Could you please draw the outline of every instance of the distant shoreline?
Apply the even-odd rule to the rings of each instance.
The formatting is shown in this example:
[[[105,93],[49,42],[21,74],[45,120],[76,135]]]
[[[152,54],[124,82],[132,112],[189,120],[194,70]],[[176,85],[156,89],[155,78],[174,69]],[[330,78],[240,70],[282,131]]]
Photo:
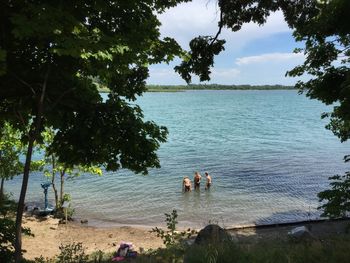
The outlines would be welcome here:
[[[212,84],[208,85],[194,84],[189,85],[147,85],[147,92],[181,92],[193,90],[250,90],[296,90],[295,86],[273,85],[226,85]],[[105,87],[99,87],[98,90],[101,93],[109,93],[109,89]]]

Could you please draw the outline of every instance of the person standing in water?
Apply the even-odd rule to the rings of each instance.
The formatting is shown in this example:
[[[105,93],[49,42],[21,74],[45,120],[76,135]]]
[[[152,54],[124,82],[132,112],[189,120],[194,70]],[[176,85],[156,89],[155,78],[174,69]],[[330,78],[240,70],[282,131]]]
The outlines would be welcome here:
[[[192,189],[191,182],[191,181],[186,175],[183,180],[183,188],[184,192],[188,192],[192,190],[191,187]]]
[[[195,172],[194,181],[194,188],[195,190],[200,188],[200,184],[201,176],[199,173],[200,172]]]
[[[210,175],[209,176],[208,172],[205,172],[206,180],[206,185],[205,190],[209,190],[209,188],[210,188],[212,183],[212,179]]]

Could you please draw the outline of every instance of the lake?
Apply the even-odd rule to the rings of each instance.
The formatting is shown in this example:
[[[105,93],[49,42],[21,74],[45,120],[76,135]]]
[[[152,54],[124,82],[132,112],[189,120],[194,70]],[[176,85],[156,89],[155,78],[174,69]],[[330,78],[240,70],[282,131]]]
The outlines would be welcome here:
[[[162,145],[158,152],[162,168],[151,170],[148,176],[136,175],[128,171],[109,172],[100,177],[88,175],[66,182],[66,192],[71,193],[76,216],[89,219],[89,223],[102,226],[117,225],[161,225],[164,221],[164,213],[169,213],[174,209],[178,210],[180,226],[201,227],[212,221],[226,227],[248,224],[261,224],[313,219],[319,218],[317,193],[329,187],[327,177],[346,171],[348,167],[343,162],[343,156],[349,153],[349,144],[340,142],[332,133],[324,128],[328,121],[320,118],[321,113],[332,109],[317,101],[309,99],[293,90],[257,91],[207,91],[203,90],[172,93],[147,93],[136,102],[143,108],[146,120],[154,120],[157,124],[167,126],[169,130],[168,141]],[[213,185],[210,191],[204,191],[204,181],[200,190],[184,194],[181,190],[183,176],[189,176],[192,180],[195,171],[199,171],[204,179],[204,172],[208,171],[213,179]],[[44,197],[39,183],[46,179],[39,173],[33,173],[30,178],[27,201],[41,201]],[[17,177],[11,182],[7,182],[5,188],[18,196],[21,178]],[[53,195],[51,190],[49,196],[52,201]]]

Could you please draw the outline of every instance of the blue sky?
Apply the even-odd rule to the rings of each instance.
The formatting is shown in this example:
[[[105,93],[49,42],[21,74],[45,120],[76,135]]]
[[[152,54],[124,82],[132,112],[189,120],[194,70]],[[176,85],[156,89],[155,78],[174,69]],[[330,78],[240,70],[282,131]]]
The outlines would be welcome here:
[[[284,72],[303,62],[303,54],[293,54],[294,47],[300,47],[301,44],[295,42],[292,36],[292,32],[288,27],[284,20],[281,12],[276,12],[271,15],[265,25],[261,27],[253,23],[244,25],[242,29],[238,32],[233,32],[227,29],[222,30],[221,38],[226,39],[225,51],[215,58],[215,62],[212,72],[210,83],[225,84],[249,84],[253,85],[274,84],[293,85],[298,80],[294,78],[286,77]],[[188,49],[188,44],[191,39],[199,35],[215,35],[217,31],[217,24],[219,17],[218,9],[214,0],[195,0],[189,3],[182,4],[160,15],[160,20],[162,23],[160,30],[163,37],[167,36],[175,38],[183,48]],[[168,65],[164,64],[156,65],[150,67],[150,76],[146,83],[150,84],[178,85],[185,83],[172,68],[181,62],[177,60]],[[193,83],[198,83],[198,79],[193,77]]]

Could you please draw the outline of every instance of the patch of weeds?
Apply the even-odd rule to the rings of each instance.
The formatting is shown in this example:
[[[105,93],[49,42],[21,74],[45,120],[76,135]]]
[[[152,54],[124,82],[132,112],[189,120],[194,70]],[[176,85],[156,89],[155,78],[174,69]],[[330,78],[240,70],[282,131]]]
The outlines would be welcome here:
[[[82,244],[81,242],[77,243],[73,242],[73,243],[65,245],[61,244],[59,247],[60,251],[60,253],[57,257],[58,263],[84,263],[88,262],[88,255],[85,254],[85,249]]]
[[[166,218],[165,220],[167,227],[167,231],[160,228],[156,227],[151,230],[152,233],[156,233],[156,235],[162,239],[166,249],[159,249],[151,252],[150,257],[157,259],[156,262],[169,262],[173,263],[178,262],[183,262],[183,258],[185,249],[187,245],[184,240],[189,238],[196,232],[190,229],[180,232],[176,230],[176,226],[178,223],[177,219],[178,215],[176,210],[173,210],[171,214],[165,214]]]

